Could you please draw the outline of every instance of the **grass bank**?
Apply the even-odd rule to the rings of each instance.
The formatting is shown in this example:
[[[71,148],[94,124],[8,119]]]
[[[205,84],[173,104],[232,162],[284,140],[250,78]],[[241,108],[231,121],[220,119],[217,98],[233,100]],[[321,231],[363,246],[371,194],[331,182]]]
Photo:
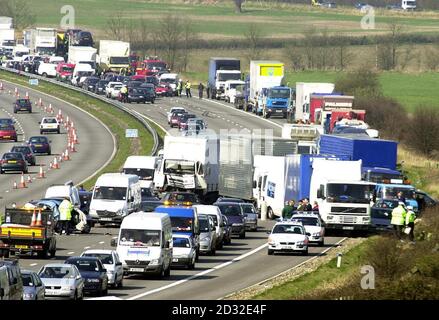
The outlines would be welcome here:
[[[63,100],[73,104],[86,111],[92,114],[106,124],[115,137],[117,149],[115,156],[112,161],[92,178],[83,185],[88,189],[93,187],[97,178],[103,173],[120,171],[128,155],[149,155],[153,145],[153,140],[151,135],[145,127],[137,120],[131,116],[111,105],[103,102],[97,99],[69,89],[42,81],[40,81],[38,87],[30,86],[28,82],[29,77],[18,76],[5,71],[0,71],[0,78],[27,87],[55,96]],[[125,130],[126,128],[137,129],[139,134],[139,138],[125,138]]]

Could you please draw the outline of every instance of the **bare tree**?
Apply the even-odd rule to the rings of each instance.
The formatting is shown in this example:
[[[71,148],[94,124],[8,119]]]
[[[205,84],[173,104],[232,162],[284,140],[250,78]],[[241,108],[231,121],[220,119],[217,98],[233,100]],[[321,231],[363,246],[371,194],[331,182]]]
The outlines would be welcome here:
[[[439,149],[439,112],[437,108],[430,106],[418,106],[413,114],[410,129],[406,131],[408,131],[408,142],[419,151],[427,156],[431,156],[435,150],[438,151]]]
[[[336,67],[337,68],[343,71],[352,59],[352,55],[350,51],[349,50],[349,45],[345,38],[343,36],[339,36],[335,38],[336,51],[335,53],[337,58]]]
[[[291,68],[295,71],[301,71],[305,69],[304,60],[304,56],[303,51],[302,49],[295,46],[289,46],[284,49],[284,54],[286,58],[290,63],[291,64]]]
[[[0,0],[0,16],[5,16],[13,18],[13,26],[18,32],[28,27],[32,26],[35,22],[35,16],[30,6],[28,5],[30,1],[22,0]]]
[[[259,59],[261,54],[261,44],[263,37],[261,28],[257,25],[253,23],[251,23],[248,28],[246,32],[244,34],[248,47],[247,54],[246,54],[249,61],[252,60]]]
[[[317,31],[315,27],[310,27],[303,32],[304,39],[303,40],[304,51],[307,65],[308,70],[309,69],[313,69],[315,65],[315,55],[316,41]]]
[[[403,26],[394,20],[388,24],[388,28],[390,32],[390,37],[389,42],[391,54],[391,66],[393,70],[396,67],[397,61],[397,51],[399,39],[400,39],[403,28]]]
[[[182,33],[183,33],[182,37],[182,41],[181,50],[182,48],[180,67],[181,71],[186,72],[188,63],[189,62],[190,50],[191,46],[189,45],[192,43],[196,40],[197,36],[197,35],[194,29],[193,21],[188,18],[185,18],[182,22]]]
[[[246,1],[244,0],[233,0],[233,1],[235,5],[235,12],[238,13],[242,13],[242,4]]]
[[[183,35],[182,26],[182,20],[180,16],[168,14],[161,19],[159,23],[160,27],[160,31],[158,37],[160,43],[163,48],[165,57],[168,64],[172,70],[175,66],[179,44],[179,41]]]
[[[126,30],[127,25],[125,20],[123,18],[123,13],[119,12],[118,12],[106,21],[106,32],[109,37],[116,40],[124,40],[124,38]]]
[[[439,47],[429,47],[431,48],[427,48],[424,52],[424,57],[426,68],[430,71],[436,71],[439,67]]]

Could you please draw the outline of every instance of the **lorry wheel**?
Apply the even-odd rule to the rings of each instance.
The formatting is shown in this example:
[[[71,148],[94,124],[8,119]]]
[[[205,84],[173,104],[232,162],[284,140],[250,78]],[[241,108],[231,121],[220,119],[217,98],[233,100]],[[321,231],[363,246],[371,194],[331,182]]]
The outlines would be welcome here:
[[[318,246],[323,247],[324,245],[324,240],[323,240],[319,242],[318,241]]]
[[[272,250],[268,249],[267,252],[268,255],[273,255],[274,254],[274,250]]]
[[[267,211],[268,218],[271,220],[273,220],[275,216],[272,209],[271,208],[270,206]]]
[[[43,251],[38,252],[37,254],[38,258],[43,259],[47,259],[48,255],[48,251],[47,248],[44,248]]]

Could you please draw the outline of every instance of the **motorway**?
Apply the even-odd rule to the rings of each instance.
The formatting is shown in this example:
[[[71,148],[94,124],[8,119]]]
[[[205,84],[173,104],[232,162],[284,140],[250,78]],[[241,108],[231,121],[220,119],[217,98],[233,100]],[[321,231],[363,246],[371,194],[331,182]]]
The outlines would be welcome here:
[[[311,247],[309,257],[294,255],[282,255],[268,256],[266,247],[268,230],[273,226],[274,221],[260,221],[258,232],[247,232],[246,239],[233,239],[232,244],[217,252],[216,256],[202,256],[196,266],[195,270],[180,269],[172,271],[169,279],[161,279],[151,276],[129,276],[124,279],[124,287],[119,289],[110,289],[109,295],[131,300],[140,299],[216,299],[264,280],[288,269],[318,254],[331,245],[340,241],[343,237],[326,237],[326,247]],[[266,120],[238,110],[223,102],[182,97],[157,99],[155,104],[138,104],[125,105],[156,122],[167,130],[166,112],[173,106],[182,106],[206,120],[209,129],[216,131],[233,129],[253,131],[263,129],[272,129],[275,136],[280,136],[283,119]],[[28,199],[37,197],[43,193],[49,180],[53,183],[66,180],[73,176],[77,181],[89,175],[92,164],[97,167],[107,160],[111,153],[108,149],[98,152],[84,151],[87,146],[87,141],[94,141],[93,148],[112,144],[98,143],[95,130],[97,130],[96,121],[83,115],[80,111],[69,108],[72,116],[82,119],[78,125],[78,131],[80,135],[80,150],[67,165],[62,163],[62,168],[40,184],[35,183],[32,188],[18,191],[22,195],[9,198],[7,200],[19,199],[25,194]],[[63,235],[58,237],[58,248],[56,257],[46,261],[24,256],[20,260],[20,267],[38,271],[45,263],[64,260],[68,257],[78,255],[84,250],[97,248],[110,249],[110,240],[117,237],[118,229],[97,226],[88,234]],[[38,129],[36,123],[41,115],[37,113],[34,115],[20,115],[16,118],[21,122],[27,137]],[[62,137],[59,141],[53,138],[55,152],[60,152],[63,144]],[[13,98],[2,95],[1,100],[9,105]],[[101,140],[105,138],[104,130],[101,130]],[[83,166],[79,171],[75,161]],[[74,166],[69,171],[68,165]],[[57,100],[56,105],[61,105]],[[99,155],[98,160],[94,155]]]

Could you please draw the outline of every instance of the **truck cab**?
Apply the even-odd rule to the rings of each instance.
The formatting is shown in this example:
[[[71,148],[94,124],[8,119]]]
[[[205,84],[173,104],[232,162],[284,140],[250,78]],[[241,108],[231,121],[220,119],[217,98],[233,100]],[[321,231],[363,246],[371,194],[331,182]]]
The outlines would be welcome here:
[[[56,77],[61,81],[66,81],[71,80],[73,73],[73,72],[75,68],[75,64],[67,63],[58,63],[57,67],[56,68]]]
[[[404,10],[416,10],[417,8],[417,4],[416,0],[402,0],[401,3],[401,8]]]
[[[245,83],[244,81],[238,80],[229,80],[225,82],[223,99],[224,98],[225,102],[231,103],[235,105],[239,101],[237,100],[242,100],[243,102],[243,91]]]
[[[227,81],[236,80],[240,80],[241,78],[241,72],[238,70],[218,70],[216,73],[216,77],[215,88],[214,92],[212,92],[214,98],[219,99],[224,98],[225,96],[225,86]]]
[[[262,89],[262,93],[259,97],[258,105],[262,107],[262,114],[264,118],[268,118],[275,115],[279,115],[283,117],[283,118],[287,118],[288,109],[290,105],[291,95],[291,89],[288,87],[281,86],[277,86],[266,89]]]

